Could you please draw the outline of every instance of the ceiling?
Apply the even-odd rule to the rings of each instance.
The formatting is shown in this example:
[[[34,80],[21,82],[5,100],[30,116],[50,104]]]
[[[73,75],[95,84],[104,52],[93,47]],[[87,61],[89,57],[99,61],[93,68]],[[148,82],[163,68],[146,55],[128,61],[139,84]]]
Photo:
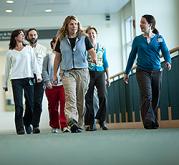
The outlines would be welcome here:
[[[0,0],[0,15],[1,17],[12,16],[16,17],[21,16],[25,17],[34,16],[46,16],[71,15],[76,15],[97,14],[107,14],[114,13],[118,12],[121,8],[129,2],[129,0],[12,0],[15,2],[11,4],[7,4],[5,0]],[[8,9],[13,10],[13,12],[11,13],[7,13],[4,11]],[[46,13],[45,11],[46,9],[51,9],[52,11],[53,12]]]
[[[24,17],[53,16],[58,16],[63,15],[61,16],[68,15],[84,15],[105,14],[110,14],[118,12],[121,8],[125,6],[130,0],[12,0],[15,2],[11,4],[7,4],[5,0],[0,0],[0,17]],[[8,45],[7,41],[2,41],[4,42],[0,42],[0,55],[4,53],[6,50]],[[8,10],[6,9],[10,9],[14,11],[11,13],[6,13],[5,10]],[[53,11],[49,13],[44,12],[46,9],[50,9]]]

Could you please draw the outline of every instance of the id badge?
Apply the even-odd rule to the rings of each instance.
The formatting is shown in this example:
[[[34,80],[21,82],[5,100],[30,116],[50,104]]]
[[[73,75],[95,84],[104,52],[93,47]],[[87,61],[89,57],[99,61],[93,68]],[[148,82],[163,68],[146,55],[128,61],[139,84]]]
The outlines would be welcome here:
[[[32,87],[33,83],[31,79],[29,81],[29,85],[31,85]]]

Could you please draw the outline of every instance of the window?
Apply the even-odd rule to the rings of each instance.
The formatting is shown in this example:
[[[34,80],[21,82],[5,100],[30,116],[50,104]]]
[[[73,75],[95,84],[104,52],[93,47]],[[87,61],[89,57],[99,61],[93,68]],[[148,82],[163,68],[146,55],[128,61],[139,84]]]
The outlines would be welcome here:
[[[126,66],[130,51],[131,51],[131,49],[133,38],[133,20],[131,15],[129,18],[128,16],[128,18],[124,20],[124,32],[125,30],[124,37],[124,59],[123,63],[124,61],[124,66]]]

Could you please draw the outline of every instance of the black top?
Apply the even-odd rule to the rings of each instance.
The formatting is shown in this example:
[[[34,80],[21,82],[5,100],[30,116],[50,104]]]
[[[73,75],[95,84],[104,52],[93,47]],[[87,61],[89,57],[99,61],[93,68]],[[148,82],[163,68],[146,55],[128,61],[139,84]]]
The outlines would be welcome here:
[[[91,49],[92,47],[93,49],[93,47],[88,37],[85,37],[85,43],[86,49],[87,51]],[[75,48],[76,37],[74,38],[68,38],[70,42],[72,50],[73,50],[74,46]],[[60,42],[58,39],[56,46],[55,47],[55,51],[61,53],[60,48]]]

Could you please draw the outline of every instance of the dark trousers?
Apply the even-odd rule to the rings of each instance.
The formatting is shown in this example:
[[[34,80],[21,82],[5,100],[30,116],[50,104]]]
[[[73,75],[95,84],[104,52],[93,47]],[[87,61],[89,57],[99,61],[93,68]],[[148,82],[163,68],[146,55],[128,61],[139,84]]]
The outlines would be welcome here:
[[[31,119],[25,118],[27,119],[23,120],[23,91],[26,96],[25,100],[28,104],[29,106],[29,110],[32,114],[33,108],[33,100],[34,92],[33,79],[29,78],[25,78],[23,79],[15,79],[11,80],[12,86],[13,94],[15,105],[15,120],[16,130],[17,132],[23,130],[24,130],[24,122],[26,122]]]
[[[34,97],[33,95],[34,100],[34,104],[33,113],[32,112],[30,109],[30,107],[28,103],[29,102],[25,102],[26,111],[25,112],[24,119],[28,118],[29,119],[27,123],[23,123],[28,126],[28,125],[32,124],[34,128],[35,127],[39,127],[40,120],[42,109],[42,103],[44,92],[44,86],[43,82],[39,82],[41,83],[34,83]],[[26,98],[26,95],[25,96]]]
[[[140,91],[141,99],[141,114],[143,122],[144,124],[146,120],[153,121],[151,122],[155,123],[157,119],[157,111],[159,103],[160,94],[162,75],[162,71],[144,71],[140,69],[137,69],[136,72],[136,76]]]
[[[95,118],[99,120],[101,123],[105,121],[106,117],[106,93],[105,76],[105,72],[91,71],[90,72],[90,81],[87,93],[86,92],[85,101],[86,110],[85,117],[85,125],[93,125],[94,123]],[[96,86],[98,98],[99,100],[99,108],[96,114],[96,118],[95,116],[93,103],[94,91],[94,87]]]

